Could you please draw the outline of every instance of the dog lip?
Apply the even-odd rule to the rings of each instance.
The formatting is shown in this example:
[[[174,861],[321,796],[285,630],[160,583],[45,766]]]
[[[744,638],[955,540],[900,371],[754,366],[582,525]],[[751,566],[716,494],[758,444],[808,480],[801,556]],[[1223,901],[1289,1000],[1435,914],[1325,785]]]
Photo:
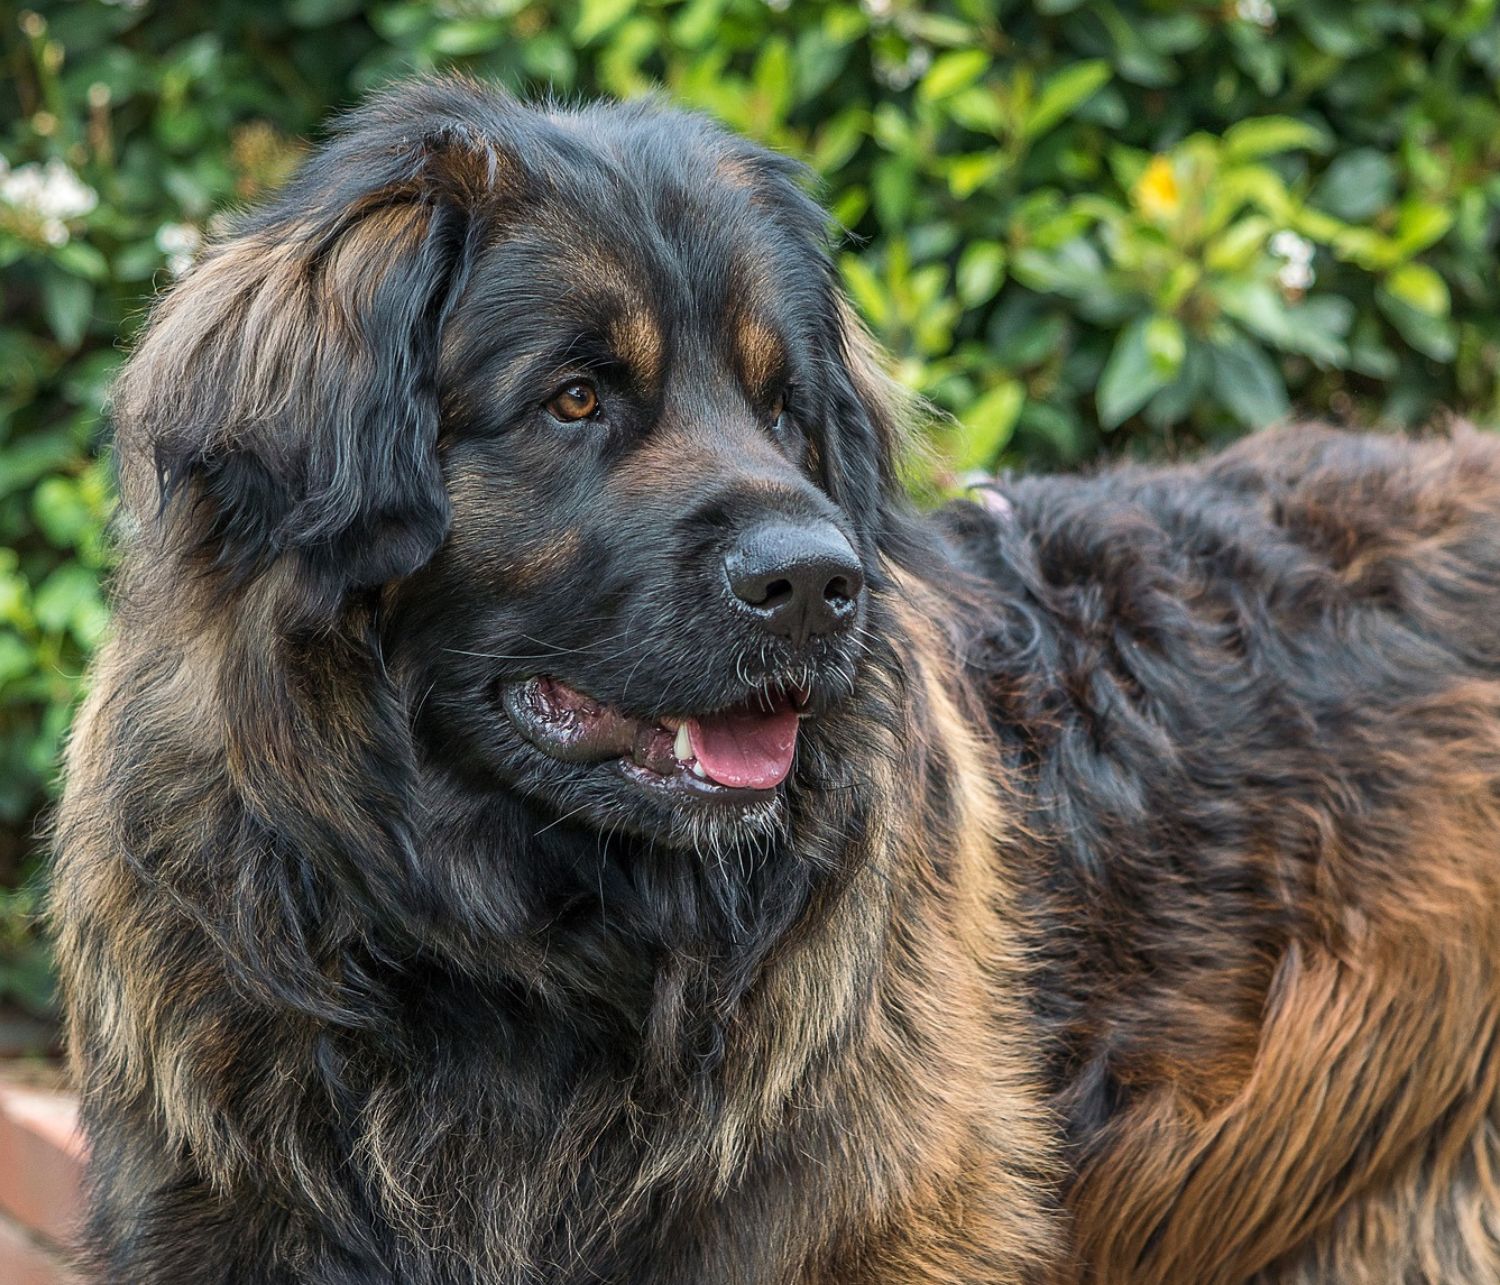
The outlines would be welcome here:
[[[550,756],[568,762],[592,764],[633,752],[640,722],[551,678],[535,677],[506,685],[501,695],[504,708],[519,731],[530,743]]]
[[[713,714],[653,719],[632,716],[547,674],[502,684],[499,694],[502,707],[522,737],[539,751],[556,760],[581,765],[616,763],[626,778],[640,784],[725,802],[750,802],[774,795],[776,787],[715,781],[692,757],[685,761],[677,754],[683,728]],[[753,693],[741,704],[771,709],[776,705],[796,711],[799,718],[809,717],[812,694],[807,684],[788,684]]]

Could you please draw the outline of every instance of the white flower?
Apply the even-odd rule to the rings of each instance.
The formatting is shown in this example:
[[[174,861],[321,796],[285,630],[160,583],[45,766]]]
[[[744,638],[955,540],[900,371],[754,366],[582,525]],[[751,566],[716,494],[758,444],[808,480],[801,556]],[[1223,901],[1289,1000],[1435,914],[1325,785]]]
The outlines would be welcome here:
[[[908,88],[925,73],[932,63],[932,51],[924,45],[914,45],[904,60],[891,61],[883,59],[877,60],[874,70],[876,77],[888,88],[899,91]]]
[[[1309,264],[1287,262],[1278,270],[1277,281],[1287,292],[1304,293],[1315,283],[1315,273]]]
[[[894,0],[860,0],[861,7],[870,18],[878,22],[888,21],[892,16],[894,8]]]
[[[0,200],[19,210],[45,218],[69,219],[79,217],[92,211],[97,206],[97,195],[62,161],[54,158],[43,166],[34,163],[21,166],[0,177]]]
[[[156,246],[166,257],[168,269],[175,276],[181,276],[191,267],[195,253],[202,244],[202,235],[199,229],[189,224],[168,222],[160,226],[155,237]]]
[[[1271,253],[1283,261],[1277,272],[1278,283],[1288,292],[1305,292],[1314,283],[1315,275],[1312,266],[1315,250],[1313,243],[1296,232],[1284,229],[1276,233],[1271,239],[1269,245]]]
[[[1310,263],[1314,257],[1315,247],[1311,241],[1292,230],[1284,229],[1273,235],[1268,246],[1274,255],[1292,262]]]
[[[1266,29],[1272,28],[1277,22],[1277,12],[1270,0],[1236,0],[1235,13],[1240,20],[1251,23]]]
[[[764,0],[768,8],[775,12],[779,13],[786,12],[790,6],[791,0]]]
[[[0,203],[14,210],[31,235],[39,235],[44,242],[55,247],[66,244],[70,235],[66,221],[87,215],[97,206],[97,194],[61,160],[54,158],[45,164],[31,163],[12,169],[7,165],[0,165]]]

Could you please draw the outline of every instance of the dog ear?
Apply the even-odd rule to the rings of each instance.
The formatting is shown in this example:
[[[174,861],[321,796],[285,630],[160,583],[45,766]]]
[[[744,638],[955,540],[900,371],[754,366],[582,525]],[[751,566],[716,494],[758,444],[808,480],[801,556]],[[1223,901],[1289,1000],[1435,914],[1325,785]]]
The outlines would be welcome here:
[[[158,523],[169,547],[236,584],[282,558],[297,558],[317,611],[331,611],[347,594],[411,573],[432,555],[446,534],[450,514],[436,450],[440,417],[438,372],[443,329],[476,251],[503,164],[495,146],[459,120],[443,95],[456,87],[430,83],[386,96],[350,118],[270,207],[240,222],[163,301],[115,391],[114,410],[123,499],[138,524]]]

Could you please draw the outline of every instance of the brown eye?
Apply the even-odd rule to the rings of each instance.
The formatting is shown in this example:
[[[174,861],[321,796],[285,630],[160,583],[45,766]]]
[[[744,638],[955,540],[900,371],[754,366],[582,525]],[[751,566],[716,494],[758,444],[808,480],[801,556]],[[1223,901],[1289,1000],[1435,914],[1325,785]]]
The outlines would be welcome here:
[[[599,400],[595,387],[586,381],[577,381],[563,388],[546,403],[545,407],[550,414],[560,421],[573,422],[589,418],[599,410]]]

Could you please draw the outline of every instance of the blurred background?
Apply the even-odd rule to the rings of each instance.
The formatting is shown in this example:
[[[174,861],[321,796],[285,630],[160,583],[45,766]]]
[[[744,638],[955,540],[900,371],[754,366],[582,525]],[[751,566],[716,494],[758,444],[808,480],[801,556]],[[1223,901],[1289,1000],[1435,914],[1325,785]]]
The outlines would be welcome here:
[[[1491,424],[1500,410],[1500,300],[1494,263],[1500,208],[1500,24],[1496,0],[869,0],[823,3],[783,0],[389,0],[57,0],[0,18],[0,884],[0,1046],[45,1041],[51,975],[33,917],[41,884],[36,833],[89,652],[107,628],[109,479],[102,403],[152,293],[187,268],[218,213],[282,184],[327,117],[381,82],[416,71],[458,66],[531,94],[632,96],[657,89],[811,165],[834,216],[841,269],[859,309],[896,357],[901,377],[953,417],[935,427],[930,493],[977,469],[1071,467],[1117,452],[1174,454],[1301,413],[1363,426],[1417,425],[1457,413]]]

